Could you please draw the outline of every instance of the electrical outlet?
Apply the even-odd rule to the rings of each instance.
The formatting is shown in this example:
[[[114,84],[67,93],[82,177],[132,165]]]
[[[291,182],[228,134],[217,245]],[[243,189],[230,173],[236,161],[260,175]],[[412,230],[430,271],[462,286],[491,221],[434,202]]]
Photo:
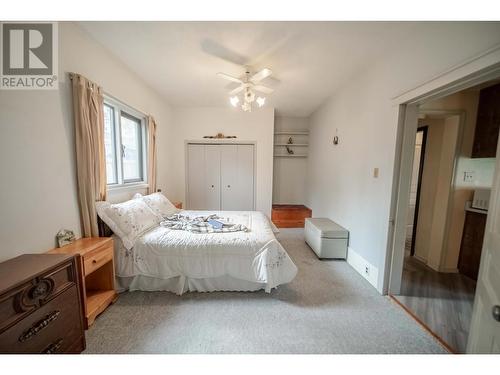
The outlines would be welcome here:
[[[365,275],[367,275],[368,277],[369,273],[369,267],[367,266],[365,266]]]

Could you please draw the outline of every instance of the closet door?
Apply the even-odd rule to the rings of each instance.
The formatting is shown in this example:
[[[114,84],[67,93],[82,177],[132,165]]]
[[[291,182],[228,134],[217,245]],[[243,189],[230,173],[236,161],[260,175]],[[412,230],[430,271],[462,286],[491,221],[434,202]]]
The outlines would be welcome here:
[[[237,170],[238,192],[238,210],[251,211],[255,209],[254,204],[254,145],[238,145],[238,166]]]
[[[221,204],[221,164],[220,145],[205,145],[204,169],[197,171],[201,175],[205,174],[205,204],[203,209],[210,210],[220,210]]]
[[[237,182],[238,154],[237,145],[221,145],[221,179],[222,191],[221,210],[238,210],[238,180]]]
[[[205,201],[206,187],[204,169],[205,171],[205,146],[196,144],[188,144],[188,166],[187,171],[188,177],[187,208],[189,209],[200,210],[205,208]]]
[[[221,207],[222,210],[240,210],[242,211],[254,209],[254,145],[221,145],[221,182],[222,186]]]

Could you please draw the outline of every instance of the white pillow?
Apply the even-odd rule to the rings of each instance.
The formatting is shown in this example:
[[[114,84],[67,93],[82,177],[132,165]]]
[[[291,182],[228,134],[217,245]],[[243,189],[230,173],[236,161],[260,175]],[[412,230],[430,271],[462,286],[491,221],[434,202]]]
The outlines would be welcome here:
[[[181,211],[175,207],[161,192],[157,192],[152,194],[144,196],[139,193],[134,195],[134,199],[139,199],[143,200],[154,213],[164,218],[172,215]]]
[[[110,228],[116,235],[120,237],[125,247],[130,251],[138,237],[151,228],[158,225],[161,218],[154,213],[142,199],[134,199],[122,203],[114,204],[107,202],[96,202],[96,209],[98,214],[101,218]]]

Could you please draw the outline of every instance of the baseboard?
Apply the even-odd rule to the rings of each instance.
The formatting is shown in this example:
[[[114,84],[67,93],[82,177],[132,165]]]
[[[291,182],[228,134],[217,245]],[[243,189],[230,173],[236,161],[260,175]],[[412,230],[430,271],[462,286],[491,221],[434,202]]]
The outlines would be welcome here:
[[[427,265],[427,259],[416,254],[414,254],[413,257],[422,263],[426,265]]]
[[[373,265],[367,261],[359,254],[353,249],[350,246],[348,249],[347,263],[368,281],[373,287],[377,289],[378,279],[378,268]]]

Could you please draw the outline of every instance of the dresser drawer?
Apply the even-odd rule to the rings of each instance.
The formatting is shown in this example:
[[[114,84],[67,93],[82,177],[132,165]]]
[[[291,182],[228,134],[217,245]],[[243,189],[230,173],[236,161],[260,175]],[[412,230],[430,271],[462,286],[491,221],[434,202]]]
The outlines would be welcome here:
[[[81,314],[77,286],[74,285],[13,326],[0,335],[0,352],[5,353],[41,353],[45,352],[56,353],[63,353],[68,351],[82,336],[82,328]]]
[[[112,243],[106,244],[96,249],[89,253],[85,254],[83,259],[84,265],[84,272],[85,276],[90,274],[105,264],[113,259],[113,248]]]
[[[74,258],[58,266],[43,273],[29,281],[0,295],[0,334],[21,319],[56,297],[64,291],[77,283],[77,276]]]

